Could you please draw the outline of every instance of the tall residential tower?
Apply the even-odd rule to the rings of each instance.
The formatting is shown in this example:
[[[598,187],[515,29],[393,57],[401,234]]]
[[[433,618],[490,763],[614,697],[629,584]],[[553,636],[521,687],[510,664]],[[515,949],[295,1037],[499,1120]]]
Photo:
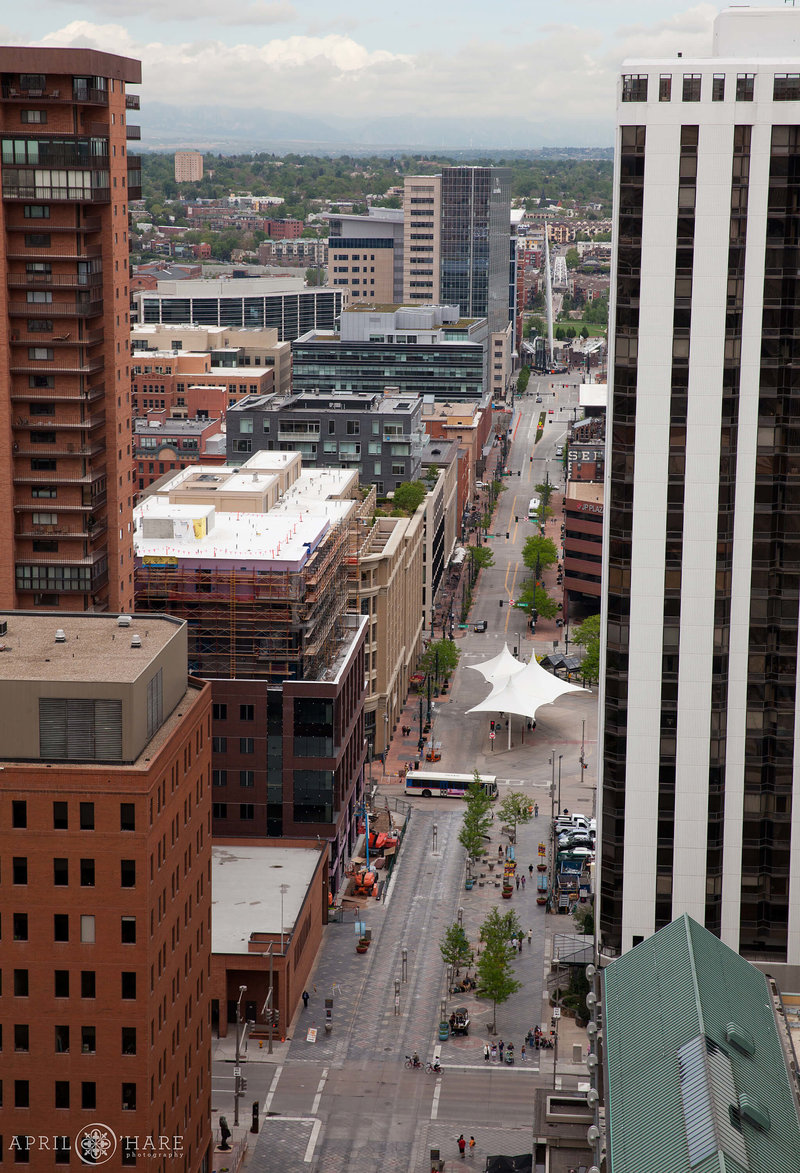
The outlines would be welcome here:
[[[0,436],[0,607],[76,610],[129,610],[133,599],[131,430],[128,302],[128,199],[140,195],[139,159],[127,152],[128,140],[139,138],[139,128],[127,124],[127,111],[139,109],[139,97],[126,92],[127,84],[141,82],[140,62],[89,49],[22,48],[0,47],[0,130],[2,134],[0,226]]]
[[[616,246],[612,284],[610,466],[605,537],[605,677],[602,691],[600,939],[606,954],[624,950],[685,912],[747,956],[800,963],[800,821],[794,814],[800,774],[797,749],[800,567],[800,13],[793,10],[735,9],[717,16],[710,58],[627,61],[619,83],[615,178]]]

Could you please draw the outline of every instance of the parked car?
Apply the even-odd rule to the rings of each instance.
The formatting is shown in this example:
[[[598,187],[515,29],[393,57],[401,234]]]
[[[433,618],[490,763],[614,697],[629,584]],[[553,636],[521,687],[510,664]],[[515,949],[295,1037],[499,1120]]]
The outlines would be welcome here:
[[[594,858],[595,852],[593,848],[582,846],[577,847],[568,847],[561,850],[575,857],[588,858]]]
[[[485,633],[487,630],[488,624],[486,620],[484,620],[475,622],[474,627],[474,633]]]
[[[564,835],[559,838],[559,845],[561,848],[588,847],[595,850],[595,840],[587,836],[578,836]]]

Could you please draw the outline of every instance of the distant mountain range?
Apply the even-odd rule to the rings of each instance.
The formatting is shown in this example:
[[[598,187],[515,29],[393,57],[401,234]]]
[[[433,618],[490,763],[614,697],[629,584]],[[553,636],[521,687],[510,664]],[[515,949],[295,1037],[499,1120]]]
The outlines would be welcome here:
[[[506,153],[543,154],[560,157],[599,158],[612,157],[612,131],[607,121],[552,127],[520,117],[503,123],[491,118],[470,120],[422,115],[352,118],[318,118],[291,112],[211,106],[177,106],[148,102],[141,107],[142,149],[160,151],[185,148],[224,153],[251,151],[352,154],[428,150],[468,155],[472,152],[502,151]],[[561,144],[572,141],[590,144],[580,148],[566,148]]]

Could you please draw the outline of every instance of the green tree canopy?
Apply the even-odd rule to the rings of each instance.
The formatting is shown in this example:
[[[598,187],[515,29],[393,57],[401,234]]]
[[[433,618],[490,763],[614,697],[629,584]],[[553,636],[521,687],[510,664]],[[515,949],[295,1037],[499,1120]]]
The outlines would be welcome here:
[[[473,782],[469,786],[465,795],[465,808],[463,821],[459,834],[459,842],[472,860],[479,858],[485,851],[484,838],[492,821],[491,810],[492,800],[482,786],[480,776],[476,769]]]
[[[437,670],[440,678],[454,671],[459,661],[460,653],[454,641],[444,638],[430,644],[424,653],[420,662],[422,670],[430,674]]]
[[[496,1033],[496,1007],[505,1003],[522,985],[514,978],[512,969],[513,951],[510,939],[522,931],[514,913],[502,915],[494,907],[481,925],[480,936],[484,946],[478,961],[477,974],[479,995],[489,998],[492,1002],[493,1012],[492,1033]]]
[[[427,490],[426,485],[421,481],[402,482],[395,490],[393,500],[394,507],[410,515],[414,513],[425,497]]]
[[[584,647],[585,653],[581,663],[581,673],[586,679],[595,680],[599,678],[600,645],[601,631],[601,615],[587,617],[574,632],[572,642]]]
[[[463,927],[456,922],[449,926],[439,944],[442,959],[445,965],[452,966],[455,971],[470,964],[473,956],[471,947]]]
[[[476,546],[471,548],[471,557],[476,568],[480,569],[493,566],[494,562],[493,553],[488,546],[484,546],[478,547]]]
[[[574,269],[578,267],[580,263],[580,257],[576,248],[570,248],[566,254],[566,262],[568,269]]]
[[[535,572],[537,561],[541,570],[556,563],[558,558],[556,546],[551,539],[538,535],[533,535],[526,540],[522,553],[523,564]]]
[[[530,368],[527,366],[523,366],[519,373],[517,381],[517,390],[521,393],[525,392],[530,378]]]
[[[542,506],[547,507],[555,487],[555,486],[548,481],[535,485],[535,491],[540,495]],[[535,566],[535,557],[534,559],[534,568]]]
[[[528,823],[532,816],[530,808],[530,801],[526,795],[520,792],[509,792],[502,800],[498,808],[498,814],[503,824],[512,824],[515,833],[517,825]]]

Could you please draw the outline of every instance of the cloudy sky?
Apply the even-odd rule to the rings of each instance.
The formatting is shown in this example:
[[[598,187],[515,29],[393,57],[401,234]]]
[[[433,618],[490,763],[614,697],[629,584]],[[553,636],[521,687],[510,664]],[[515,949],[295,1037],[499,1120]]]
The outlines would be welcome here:
[[[614,76],[620,60],[627,55],[708,52],[712,18],[722,4],[663,0],[656,6],[633,0],[551,0],[407,0],[389,5],[383,0],[45,0],[13,6],[8,0],[0,12],[0,36],[6,44],[83,45],[140,58],[143,63],[142,110],[148,101],[186,106],[195,103],[346,118],[393,116],[497,119],[500,126],[521,119],[548,125],[548,140],[558,139],[562,127],[564,144],[581,145],[579,127],[586,125],[586,141],[597,142],[613,119]],[[511,140],[498,130],[498,146]]]

